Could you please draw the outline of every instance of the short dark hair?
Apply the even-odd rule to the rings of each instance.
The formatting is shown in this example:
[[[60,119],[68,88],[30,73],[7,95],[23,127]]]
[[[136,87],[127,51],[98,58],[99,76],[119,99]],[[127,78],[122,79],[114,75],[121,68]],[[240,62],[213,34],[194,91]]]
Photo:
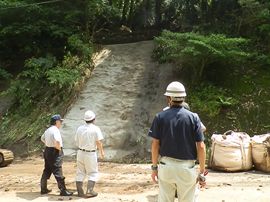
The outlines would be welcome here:
[[[63,121],[62,116],[61,118],[60,114],[56,114],[52,116],[50,122],[51,125],[56,125],[56,121],[58,120]]]
[[[171,101],[171,104],[174,105],[178,106],[179,104],[179,106],[182,105],[183,101]]]
[[[94,119],[90,121],[84,121],[88,124],[91,123],[93,123],[95,119]]]
[[[51,119],[50,121],[50,125],[56,125],[56,120]]]

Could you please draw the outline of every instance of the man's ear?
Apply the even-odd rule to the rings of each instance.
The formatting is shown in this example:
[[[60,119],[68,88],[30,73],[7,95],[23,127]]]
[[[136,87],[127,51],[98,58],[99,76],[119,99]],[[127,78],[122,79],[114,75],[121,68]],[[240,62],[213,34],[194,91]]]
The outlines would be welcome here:
[[[171,97],[167,96],[166,99],[167,97],[167,102],[170,106],[171,102]]]

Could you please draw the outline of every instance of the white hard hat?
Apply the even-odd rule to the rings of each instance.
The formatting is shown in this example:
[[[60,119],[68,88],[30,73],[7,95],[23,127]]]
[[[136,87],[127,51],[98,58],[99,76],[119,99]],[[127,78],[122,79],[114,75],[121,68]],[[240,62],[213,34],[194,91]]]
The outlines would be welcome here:
[[[166,91],[164,95],[166,96],[178,98],[182,97],[186,97],[186,94],[184,85],[179,82],[175,81],[173,82],[172,82],[167,86]]]
[[[89,110],[85,112],[84,116],[84,120],[86,121],[90,121],[94,120],[96,115],[95,114],[93,111]]]

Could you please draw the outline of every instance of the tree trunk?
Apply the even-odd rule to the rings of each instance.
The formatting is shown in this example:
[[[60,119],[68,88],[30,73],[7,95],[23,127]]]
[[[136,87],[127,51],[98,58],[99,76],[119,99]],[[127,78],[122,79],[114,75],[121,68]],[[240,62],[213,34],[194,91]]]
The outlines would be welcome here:
[[[201,0],[201,4],[200,2],[201,6],[200,4],[201,10],[201,19],[202,23],[205,23],[203,24],[207,23],[208,19],[207,20],[208,10],[208,4],[207,0]]]
[[[206,63],[207,62],[203,60],[203,61],[199,70],[198,75],[198,81],[201,81],[203,76],[203,72],[205,68]]]
[[[121,19],[122,24],[126,24],[127,20],[127,15],[129,7],[129,1],[131,0],[124,0],[124,3],[122,13],[122,21]]]
[[[187,0],[185,1],[186,7],[186,21],[188,25],[188,26],[192,26],[196,24],[198,18],[198,14],[195,8],[198,0]]]
[[[128,20],[128,25],[130,25],[133,19],[134,14],[135,0],[131,0],[130,5],[129,13]]]
[[[122,9],[123,5],[123,0],[118,0],[116,4],[117,6],[117,8]]]
[[[162,0],[156,0],[155,3],[156,1],[155,6],[155,24],[159,29],[161,25],[161,12],[162,14],[161,10]]]
[[[90,38],[90,29],[89,14],[89,5],[88,0],[85,0],[84,3],[85,6],[83,7],[85,8],[84,15],[84,20],[86,36],[87,40],[91,39]]]

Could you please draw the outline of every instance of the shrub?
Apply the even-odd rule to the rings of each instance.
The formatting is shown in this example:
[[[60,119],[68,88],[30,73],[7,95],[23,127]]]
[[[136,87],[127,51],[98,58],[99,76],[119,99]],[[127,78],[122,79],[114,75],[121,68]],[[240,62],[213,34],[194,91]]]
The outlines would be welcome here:
[[[67,94],[71,91],[73,86],[79,79],[83,75],[85,68],[89,67],[78,57],[72,55],[68,53],[60,64],[55,57],[49,56],[37,58],[32,58],[26,61],[25,66],[25,70],[20,73],[15,80],[12,81],[9,89],[5,93],[10,95],[14,97],[16,104],[20,107],[16,108],[23,113],[29,112],[32,108],[36,104],[41,101],[44,96],[50,97],[56,93],[60,93],[59,90],[63,90]]]
[[[46,56],[48,57],[33,58],[26,60],[25,65],[26,70],[25,70],[18,76],[22,77],[32,79],[36,81],[39,80],[44,80],[42,79],[46,78],[46,73],[48,70],[53,68],[56,64],[56,58],[51,56]]]
[[[81,57],[84,59],[82,60],[89,60],[90,62],[90,59],[93,53],[93,45],[90,43],[86,43],[78,36],[80,35],[73,35],[68,38],[68,42],[69,50],[70,50],[72,54],[76,54]]]
[[[0,78],[3,79],[7,79],[11,78],[12,75],[5,70],[1,68],[0,69]]]
[[[63,62],[62,60],[62,64],[57,66],[56,68],[51,69],[46,72],[47,80],[49,81],[50,85],[52,85],[59,89],[72,87],[79,78],[80,78],[82,70],[83,67],[80,65],[80,61],[78,57],[77,56],[73,56],[69,54],[70,55],[65,56]]]
[[[173,33],[168,31],[164,31],[160,37],[155,38],[155,42],[154,57],[161,62],[171,62],[175,63],[180,67],[184,69],[189,69],[190,72],[192,72],[192,83],[199,82],[202,78],[206,70],[210,72],[212,67],[226,68],[231,66],[235,67],[243,65],[251,54],[247,50],[248,40],[241,38],[229,38],[224,35],[218,34],[212,34],[208,36],[201,35],[196,33]]]
[[[235,105],[239,102],[236,98],[229,96],[227,96],[227,92],[224,89],[216,87],[212,85],[208,84],[202,84],[201,86],[197,87],[189,97],[191,108],[195,111],[199,111],[209,117],[214,117],[218,115],[220,113],[221,109],[225,109],[229,107],[231,107]]]

